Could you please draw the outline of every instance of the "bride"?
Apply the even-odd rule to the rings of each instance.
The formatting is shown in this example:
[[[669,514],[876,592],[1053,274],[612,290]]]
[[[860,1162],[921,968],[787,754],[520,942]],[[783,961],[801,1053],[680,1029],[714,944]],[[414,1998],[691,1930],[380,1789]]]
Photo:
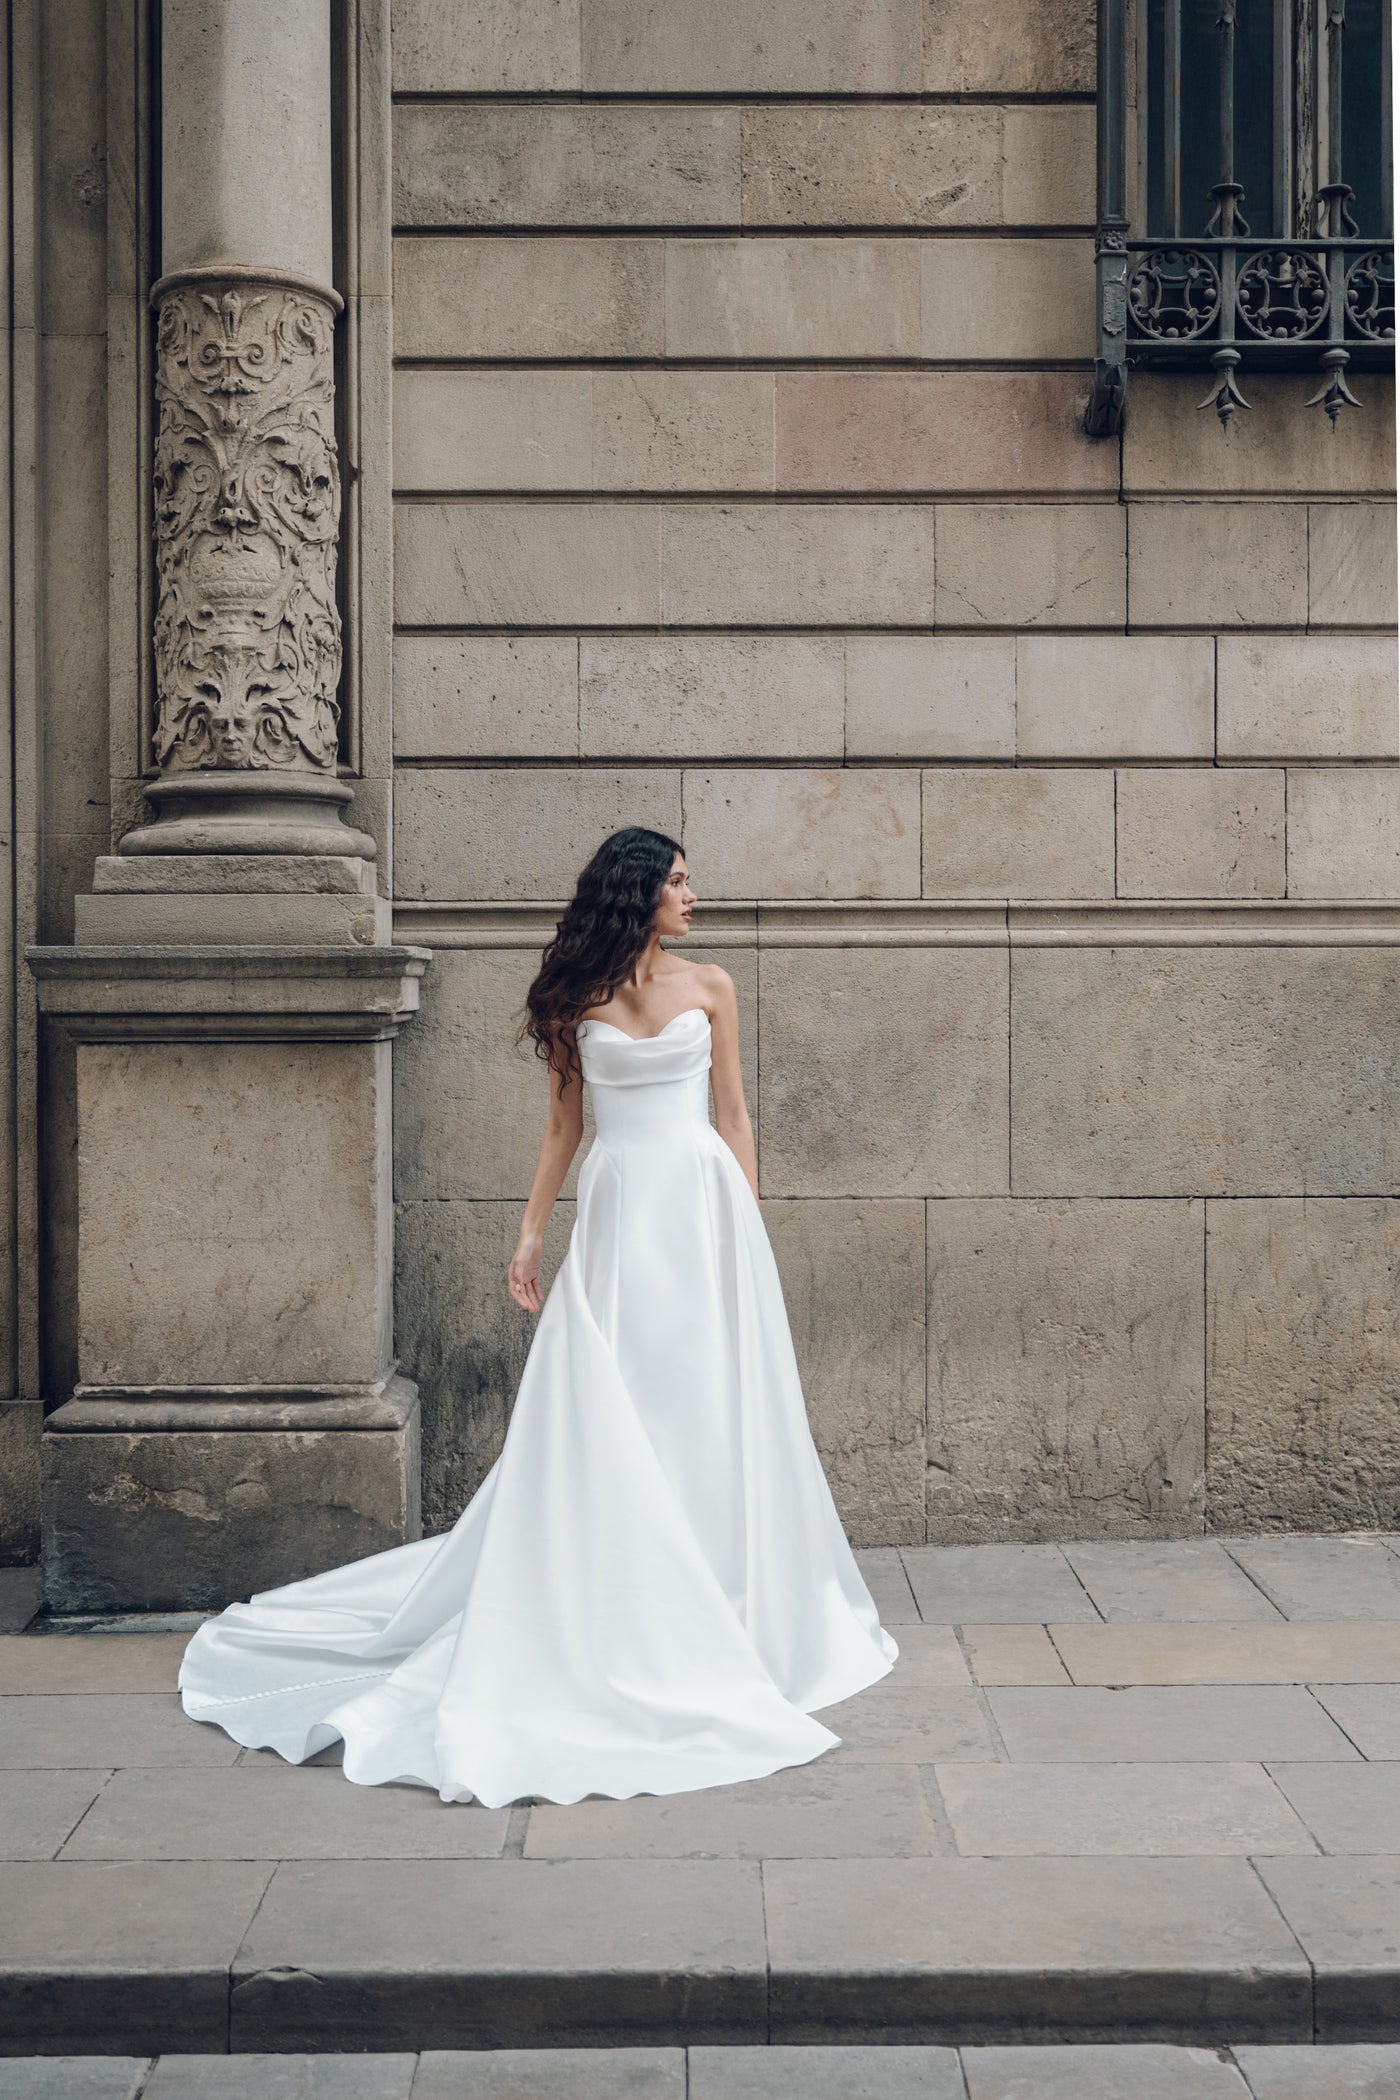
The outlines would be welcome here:
[[[501,1454],[452,1530],[256,1596],[201,1625],[179,1672],[185,1712],[296,1763],[343,1737],[345,1776],[356,1783],[415,1782],[484,1805],[673,1793],[753,1778],[816,1758],[840,1739],[812,1716],[885,1676],[897,1655],[851,1554],[809,1431],[778,1274],[759,1210],[754,1142],[742,1090],[734,984],[720,966],[689,964],[660,945],[687,932],[695,899],[681,846],[658,832],[631,826],[607,839],[585,868],[529,992],[524,1027],[550,1074],[550,1114],[508,1279],[515,1302],[539,1317]],[[542,1234],[582,1135],[586,1086],[597,1132],[580,1172],[573,1238],[547,1297],[540,1288]]]

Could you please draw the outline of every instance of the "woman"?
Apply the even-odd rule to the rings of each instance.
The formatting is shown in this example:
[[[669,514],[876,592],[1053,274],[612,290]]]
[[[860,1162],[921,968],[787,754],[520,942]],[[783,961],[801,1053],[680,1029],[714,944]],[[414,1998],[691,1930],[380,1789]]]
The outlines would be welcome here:
[[[758,1208],[754,1143],[742,1092],[734,984],[719,966],[687,964],[660,943],[688,932],[695,896],[679,844],[634,826],[611,836],[588,863],[530,990],[524,1027],[550,1071],[550,1115],[508,1280],[517,1304],[540,1314],[501,1455],[452,1531],[264,1594],[205,1623],[190,1642],[179,1677],[186,1712],[297,1763],[342,1736],[346,1777],[363,1784],[411,1780],[482,1804],[669,1793],[752,1778],[814,1758],[840,1740],[811,1716],[884,1676],[896,1657],[848,1546],[810,1435],[777,1272]],[[580,1173],[575,1232],[547,1299],[538,1281],[544,1228],[581,1138],[586,1085],[598,1132]]]

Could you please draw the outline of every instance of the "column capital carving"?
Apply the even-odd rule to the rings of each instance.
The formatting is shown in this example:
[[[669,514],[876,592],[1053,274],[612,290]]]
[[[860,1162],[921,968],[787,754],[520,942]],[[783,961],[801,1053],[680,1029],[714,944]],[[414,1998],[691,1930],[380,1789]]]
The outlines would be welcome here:
[[[220,289],[244,285],[259,289],[281,287],[324,302],[336,315],[344,309],[344,299],[333,286],[315,277],[280,267],[217,261],[189,266],[168,272],[152,285],[149,295],[150,306],[158,310],[169,293],[192,286]]]

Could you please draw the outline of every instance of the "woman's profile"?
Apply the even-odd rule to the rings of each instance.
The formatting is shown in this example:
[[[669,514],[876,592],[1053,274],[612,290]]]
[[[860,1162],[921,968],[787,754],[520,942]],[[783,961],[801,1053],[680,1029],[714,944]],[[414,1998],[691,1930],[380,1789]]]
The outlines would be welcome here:
[[[549,1074],[549,1118],[507,1283],[516,1303],[539,1316],[500,1456],[452,1530],[234,1604],[196,1632],[179,1676],[186,1712],[296,1763],[343,1737],[345,1776],[361,1784],[412,1781],[493,1807],[515,1800],[665,1794],[752,1778],[813,1759],[840,1739],[813,1716],[884,1676],[897,1656],[851,1553],[811,1437],[778,1274],[759,1208],[754,1140],[744,1100],[734,985],[721,967],[689,963],[660,945],[687,932],[695,899],[681,845],[661,833],[633,826],[608,837],[586,866],[529,990],[524,1026]],[[583,1135],[586,1088],[597,1133],[580,1170],[573,1237],[547,1296],[539,1283],[543,1232]]]

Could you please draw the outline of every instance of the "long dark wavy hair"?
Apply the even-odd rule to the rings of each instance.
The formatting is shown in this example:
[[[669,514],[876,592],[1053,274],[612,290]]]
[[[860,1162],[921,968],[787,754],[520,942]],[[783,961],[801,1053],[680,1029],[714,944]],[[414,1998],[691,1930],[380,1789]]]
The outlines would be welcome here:
[[[540,969],[527,992],[525,1017],[517,1034],[517,1044],[532,1038],[536,1052],[565,1082],[581,1069],[576,1040],[577,1020],[589,1006],[606,1003],[632,970],[648,941],[667,877],[681,848],[676,840],[651,829],[629,825],[606,838],[578,877],[575,893],[542,956]]]

